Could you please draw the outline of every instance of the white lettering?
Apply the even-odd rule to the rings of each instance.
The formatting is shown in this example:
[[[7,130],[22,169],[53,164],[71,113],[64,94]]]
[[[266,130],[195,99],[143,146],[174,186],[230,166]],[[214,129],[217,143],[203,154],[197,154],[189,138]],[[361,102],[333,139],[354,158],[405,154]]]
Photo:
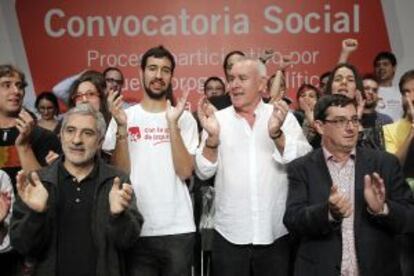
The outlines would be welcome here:
[[[65,16],[65,13],[60,9],[51,9],[51,10],[47,12],[45,17],[44,24],[46,31],[47,34],[52,37],[60,37],[64,35],[65,34],[65,30],[62,28],[61,28],[56,31],[53,30],[51,25],[52,17],[53,16],[57,16],[61,18]]]

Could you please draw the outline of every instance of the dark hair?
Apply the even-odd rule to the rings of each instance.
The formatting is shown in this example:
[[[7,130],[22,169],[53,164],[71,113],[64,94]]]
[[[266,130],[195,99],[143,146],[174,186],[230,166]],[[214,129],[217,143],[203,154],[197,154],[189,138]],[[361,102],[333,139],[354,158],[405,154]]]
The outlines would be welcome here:
[[[374,59],[373,64],[374,68],[376,66],[377,62],[384,59],[389,60],[393,67],[395,67],[397,64],[397,60],[395,56],[392,52],[386,51],[381,51],[383,52],[378,53]]]
[[[362,77],[363,82],[365,80],[372,80],[378,83],[379,82],[377,77],[374,74],[370,73],[366,73],[368,74],[364,74]]]
[[[23,89],[27,86],[27,82],[26,82],[24,73],[12,65],[8,64],[2,64],[4,65],[0,65],[0,77],[10,77],[17,74],[20,79],[21,83],[22,86],[20,87]]]
[[[317,102],[314,108],[314,119],[317,120],[323,121],[326,119],[327,115],[327,111],[329,107],[345,107],[351,104],[355,106],[355,108],[357,107],[357,103],[355,99],[351,99],[341,94],[333,94],[331,95],[326,95],[321,97]]]
[[[204,94],[206,93],[206,89],[207,85],[210,81],[216,81],[221,83],[224,89],[225,89],[225,84],[222,79],[216,76],[212,76],[210,77],[205,80],[203,90],[204,88]]]
[[[325,78],[330,76],[331,72],[329,71],[327,71],[325,72],[319,76],[319,80],[321,80]]]
[[[400,79],[399,84],[400,93],[403,94],[403,87],[405,83],[409,81],[414,79],[414,69],[407,71],[402,75]]]
[[[314,90],[316,94],[316,98],[317,100],[319,99],[321,94],[319,89],[316,87],[312,85],[307,83],[303,83],[298,89],[296,96],[296,99],[298,103],[299,101],[300,96],[306,91],[309,90]],[[300,109],[299,105],[298,104],[298,109]]]
[[[35,106],[38,111],[39,109],[39,105],[41,100],[44,99],[52,103],[54,107],[55,111],[55,115],[57,115],[60,113],[58,101],[57,97],[51,92],[49,91],[44,91],[38,95],[35,102]]]
[[[154,47],[146,51],[142,57],[141,62],[141,68],[144,72],[149,57],[162,58],[166,58],[170,60],[171,64],[171,70],[173,74],[175,67],[175,61],[174,57],[171,53],[171,52],[166,49],[163,45],[158,45],[160,46]]]
[[[320,90],[316,87],[313,85],[307,83],[303,83],[298,89],[296,96],[296,100],[300,99],[299,98],[305,91],[309,90],[313,90],[317,93],[316,94],[318,100],[320,97]]]
[[[335,74],[339,69],[344,67],[347,68],[352,71],[353,74],[355,78],[356,88],[357,90],[361,91],[362,94],[363,90],[363,86],[362,79],[357,69],[354,65],[347,63],[340,63],[331,71],[327,84],[325,88],[324,94],[328,95],[333,93],[332,92],[332,85],[334,80]]]
[[[228,60],[229,60],[231,56],[235,55],[239,55],[244,57],[245,55],[244,53],[238,50],[233,50],[235,51],[232,51],[226,54],[226,56],[224,58],[223,63],[223,67],[226,79],[228,79],[227,73],[226,71],[228,64]]]
[[[106,83],[103,74],[97,71],[90,70],[83,73],[79,78],[74,81],[69,90],[69,109],[77,105],[72,97],[76,94],[80,84],[87,81],[91,82],[95,87],[99,95],[100,101],[100,111],[104,116],[106,123],[108,123],[110,119],[110,114],[108,110],[107,103],[105,95]]]
[[[122,84],[124,84],[124,77],[122,72],[119,68],[115,67],[107,67],[102,73],[104,77],[105,78],[106,78],[106,74],[110,71],[117,71],[121,76]]]

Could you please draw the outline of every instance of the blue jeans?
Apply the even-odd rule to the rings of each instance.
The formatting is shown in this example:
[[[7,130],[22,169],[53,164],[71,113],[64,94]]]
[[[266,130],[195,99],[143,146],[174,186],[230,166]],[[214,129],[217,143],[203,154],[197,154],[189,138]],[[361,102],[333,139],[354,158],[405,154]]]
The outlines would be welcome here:
[[[135,276],[191,276],[191,267],[193,255],[194,239],[194,233],[187,233],[185,234],[169,235],[163,236],[141,237],[131,250],[127,254],[128,275]]]

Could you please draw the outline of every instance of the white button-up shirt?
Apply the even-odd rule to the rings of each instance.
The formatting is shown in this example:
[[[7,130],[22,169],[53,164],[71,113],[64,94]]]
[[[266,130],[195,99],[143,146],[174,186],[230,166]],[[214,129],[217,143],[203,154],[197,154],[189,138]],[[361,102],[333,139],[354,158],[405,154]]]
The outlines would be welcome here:
[[[244,118],[237,114],[233,106],[219,111],[215,114],[220,126],[220,141],[217,162],[212,163],[202,155],[203,148],[207,135],[203,132],[203,138],[196,155],[196,173],[202,179],[207,179],[216,174],[215,181],[216,196],[215,201],[216,212],[215,217],[215,230],[233,244],[270,244],[278,238],[288,233],[283,223],[288,187],[288,183],[285,165],[289,162],[309,152],[311,147],[304,136],[302,129],[293,115],[289,111],[282,126],[285,137],[285,145],[283,155],[281,155],[268,133],[268,122],[274,106],[260,102],[255,111],[255,121],[252,128]]]

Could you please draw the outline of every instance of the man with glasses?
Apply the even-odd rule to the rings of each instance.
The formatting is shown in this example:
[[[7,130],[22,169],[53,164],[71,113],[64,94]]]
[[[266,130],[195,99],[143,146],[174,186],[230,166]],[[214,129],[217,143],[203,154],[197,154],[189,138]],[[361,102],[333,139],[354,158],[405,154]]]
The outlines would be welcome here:
[[[105,79],[107,91],[112,90],[117,91],[115,92],[121,93],[122,87],[124,84],[124,77],[120,69],[115,67],[108,67],[103,71],[103,75]]]
[[[103,75],[105,79],[106,83],[106,94],[109,98],[109,95],[114,94],[115,94],[117,98],[122,93],[122,89],[125,83],[125,80],[122,72],[119,68],[115,67],[108,67],[103,71]],[[122,109],[126,109],[136,103],[123,101],[122,104]]]
[[[358,136],[359,121],[357,115],[357,103],[343,95],[337,94],[324,96],[317,103],[314,110],[315,126],[322,139],[322,147],[292,162],[288,167],[289,191],[284,222],[287,228],[301,237],[295,266],[295,275],[401,275],[398,250],[394,239],[397,234],[403,231],[408,210],[413,207],[413,199],[407,184],[404,180],[402,171],[397,158],[385,152],[356,147]]]

